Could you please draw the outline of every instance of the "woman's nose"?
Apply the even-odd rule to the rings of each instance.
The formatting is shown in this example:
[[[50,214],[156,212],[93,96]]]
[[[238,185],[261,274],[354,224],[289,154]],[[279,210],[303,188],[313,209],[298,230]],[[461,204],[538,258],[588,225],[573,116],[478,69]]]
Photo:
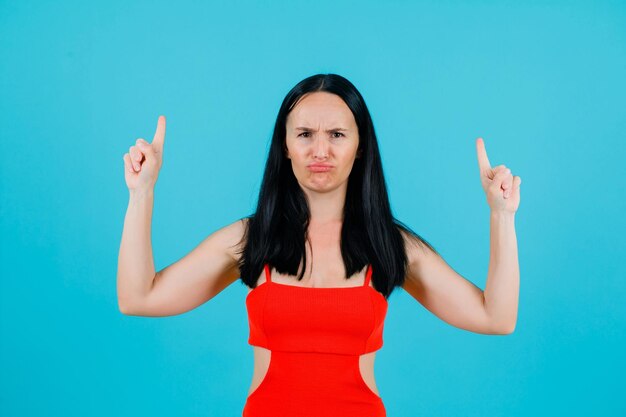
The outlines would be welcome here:
[[[328,157],[328,145],[325,139],[321,138],[317,138],[315,142],[314,143],[314,156],[318,158],[324,158]]]

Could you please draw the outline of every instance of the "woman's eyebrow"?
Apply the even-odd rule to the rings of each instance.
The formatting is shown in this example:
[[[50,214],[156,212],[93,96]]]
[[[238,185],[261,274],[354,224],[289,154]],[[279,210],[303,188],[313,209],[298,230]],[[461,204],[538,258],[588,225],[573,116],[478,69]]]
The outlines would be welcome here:
[[[337,128],[333,128],[326,130],[326,132],[339,131],[348,131],[349,129],[339,127]],[[315,131],[314,129],[306,127],[296,127],[295,130],[306,130]]]

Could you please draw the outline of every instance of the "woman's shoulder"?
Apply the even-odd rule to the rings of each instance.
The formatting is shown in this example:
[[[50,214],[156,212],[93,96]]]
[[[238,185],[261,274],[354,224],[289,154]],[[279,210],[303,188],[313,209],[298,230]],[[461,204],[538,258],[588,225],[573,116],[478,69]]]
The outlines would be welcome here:
[[[432,253],[437,253],[436,249],[427,241],[421,236],[409,228],[403,225],[397,225],[404,242],[405,250],[409,264],[419,261],[419,259]]]
[[[244,244],[245,244],[245,237],[249,219],[245,217],[236,220],[222,227],[211,234],[210,237],[216,244],[226,249],[233,260],[237,260]]]

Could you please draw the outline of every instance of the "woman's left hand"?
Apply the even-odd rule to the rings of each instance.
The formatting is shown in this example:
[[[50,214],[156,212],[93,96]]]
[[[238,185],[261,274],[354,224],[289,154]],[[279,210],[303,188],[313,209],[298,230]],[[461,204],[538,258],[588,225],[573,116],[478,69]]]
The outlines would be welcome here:
[[[481,183],[486,195],[488,204],[492,211],[498,211],[514,213],[517,211],[520,201],[520,190],[521,178],[518,176],[513,176],[510,170],[504,165],[500,165],[492,168],[488,159],[483,139],[478,137],[476,144]]]

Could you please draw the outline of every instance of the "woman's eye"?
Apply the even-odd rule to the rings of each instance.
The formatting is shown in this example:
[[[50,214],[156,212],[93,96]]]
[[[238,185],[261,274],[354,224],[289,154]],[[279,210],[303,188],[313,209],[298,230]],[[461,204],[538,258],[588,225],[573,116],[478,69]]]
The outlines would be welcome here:
[[[298,137],[302,136],[305,137],[309,137],[307,136],[311,133],[309,132],[303,132],[299,134]],[[333,132],[334,135],[340,135],[338,136],[334,136],[335,138],[343,136],[346,136],[343,133],[339,132]]]

